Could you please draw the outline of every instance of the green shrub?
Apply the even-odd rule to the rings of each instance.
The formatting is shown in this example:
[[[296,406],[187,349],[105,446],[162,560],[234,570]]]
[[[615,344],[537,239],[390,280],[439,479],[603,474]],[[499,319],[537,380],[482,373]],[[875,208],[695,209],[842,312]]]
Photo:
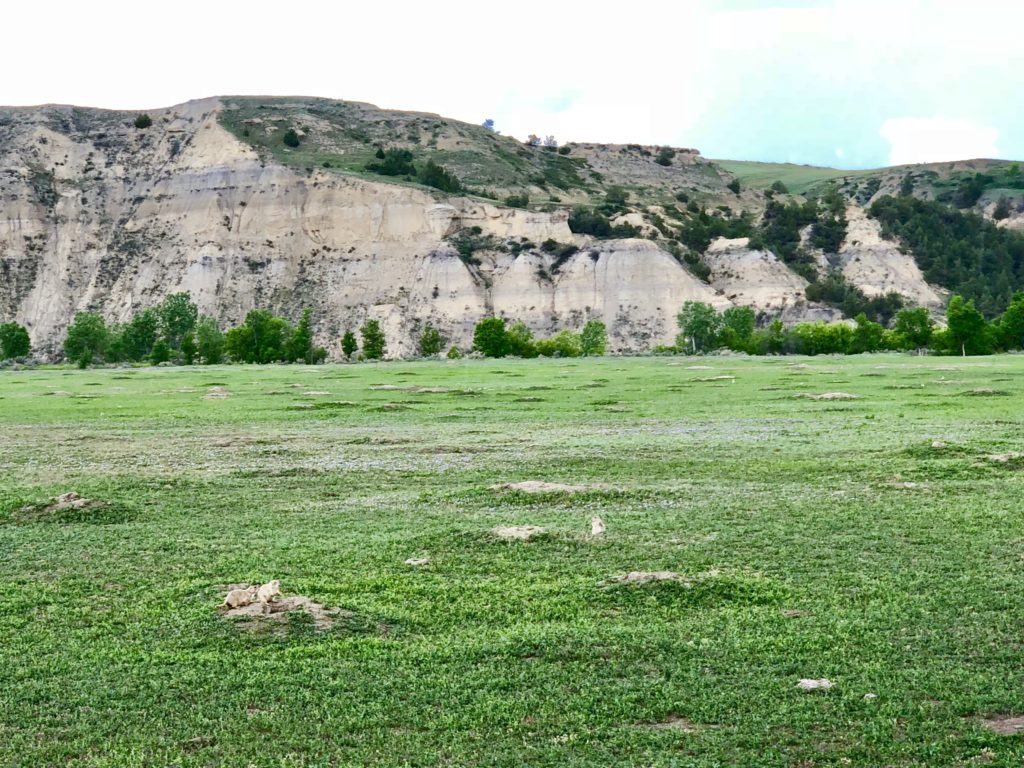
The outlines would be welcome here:
[[[282,141],[287,147],[295,148],[299,146],[300,142],[299,136],[293,128],[289,128],[282,136]]]
[[[463,187],[458,177],[451,173],[441,166],[428,159],[425,165],[419,170],[418,175],[419,181],[423,184],[440,190],[445,192],[454,194],[462,191]]]
[[[428,322],[425,325],[420,335],[418,343],[419,352],[422,357],[431,357],[440,354],[445,341],[440,331]]]
[[[727,184],[727,188],[731,190],[733,193],[738,195],[740,193],[741,189],[740,181],[738,179],[734,179]]]
[[[340,342],[341,349],[344,355],[347,359],[351,359],[352,355],[357,351],[358,347],[355,335],[351,330],[346,330]]]
[[[599,320],[590,320],[585,325],[580,335],[580,346],[581,354],[585,356],[596,355],[604,355],[607,347],[607,332],[605,324]]]
[[[520,194],[513,194],[506,197],[504,201],[506,206],[516,208],[526,208],[529,203],[529,197],[525,192]]]
[[[134,124],[137,129],[145,129],[151,126],[153,122],[151,117],[147,114],[143,113],[135,117]]]
[[[482,320],[475,325],[473,340],[473,349],[486,357],[499,358],[507,356],[511,350],[511,343],[506,330],[504,318],[490,317]]]
[[[15,322],[9,322],[0,325],[0,360],[27,357],[31,351],[30,337],[26,328]]]
[[[85,368],[96,360],[102,359],[109,347],[110,341],[110,334],[103,317],[97,313],[85,312],[76,313],[64,344],[64,350],[66,358],[77,363],[80,368]]]
[[[386,176],[416,176],[416,170],[413,164],[413,155],[408,149],[390,148],[383,152],[384,157],[377,162],[368,163],[365,167],[366,171]]]

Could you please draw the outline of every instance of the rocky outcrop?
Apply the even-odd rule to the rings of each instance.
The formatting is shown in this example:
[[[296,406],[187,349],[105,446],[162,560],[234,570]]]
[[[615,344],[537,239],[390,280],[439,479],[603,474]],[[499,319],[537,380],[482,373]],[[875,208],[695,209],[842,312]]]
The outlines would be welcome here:
[[[317,166],[283,166],[238,140],[217,121],[222,104],[213,98],[153,112],[150,128],[135,128],[132,114],[60,107],[0,110],[0,321],[14,319],[28,326],[36,350],[56,356],[71,318],[80,310],[96,310],[115,323],[177,291],[188,291],[201,310],[226,325],[239,323],[250,309],[262,306],[296,320],[306,306],[313,308],[319,342],[334,352],[340,334],[372,317],[383,323],[391,356],[409,353],[421,326],[430,320],[456,345],[468,346],[474,324],[487,313],[523,320],[542,336],[598,317],[607,323],[612,351],[639,350],[674,339],[676,313],[685,301],[699,299],[723,309],[735,302],[796,321],[826,312],[803,301],[805,282],[770,254],[737,241],[717,242],[706,255],[713,274],[708,286],[650,240],[593,241],[570,233],[565,211],[543,212],[500,207],[465,197],[447,197],[405,184],[379,182]],[[907,293],[922,303],[939,301],[908,258],[876,236],[865,247],[873,222],[853,218],[842,269],[855,284]],[[666,189],[707,163],[694,152],[678,151],[666,167],[633,147],[574,145],[571,154],[618,167],[637,154],[643,173],[663,180]],[[468,230],[482,243],[472,257],[461,257],[448,239]],[[548,240],[579,246],[577,253],[559,258],[537,247]],[[650,228],[637,214],[638,227]]]
[[[857,206],[849,206],[847,210],[847,235],[838,255],[835,265],[842,273],[847,282],[857,287],[868,297],[881,296],[890,293],[899,293],[908,299],[910,303],[936,310],[944,305],[944,300],[938,291],[926,282],[912,255],[900,251],[897,243],[883,239],[879,222],[868,217],[864,209]]]

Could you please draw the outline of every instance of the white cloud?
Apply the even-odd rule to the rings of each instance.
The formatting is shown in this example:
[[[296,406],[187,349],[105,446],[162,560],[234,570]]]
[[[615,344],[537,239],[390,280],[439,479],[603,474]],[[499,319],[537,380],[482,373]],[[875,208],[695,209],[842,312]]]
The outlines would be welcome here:
[[[994,158],[1000,155],[997,143],[999,134],[997,130],[970,119],[925,118],[890,118],[883,123],[878,133],[890,143],[890,164],[896,165],[957,160],[975,158]]]

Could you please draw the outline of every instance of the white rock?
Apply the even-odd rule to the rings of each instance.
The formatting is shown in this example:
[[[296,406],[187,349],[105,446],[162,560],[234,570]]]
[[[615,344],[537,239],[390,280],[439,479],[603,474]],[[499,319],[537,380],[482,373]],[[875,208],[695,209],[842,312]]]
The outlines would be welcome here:
[[[834,685],[831,681],[825,678],[819,679],[802,679],[797,683],[797,687],[804,691],[827,690],[831,689]]]

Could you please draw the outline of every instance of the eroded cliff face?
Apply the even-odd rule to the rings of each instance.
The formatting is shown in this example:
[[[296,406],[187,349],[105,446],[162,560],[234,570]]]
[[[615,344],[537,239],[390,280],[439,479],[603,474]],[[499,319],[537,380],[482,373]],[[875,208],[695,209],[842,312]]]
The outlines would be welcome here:
[[[468,347],[476,321],[491,313],[525,321],[541,336],[599,317],[608,325],[611,351],[640,350],[675,339],[675,315],[686,300],[706,301],[722,309],[735,302],[792,319],[827,316],[801,299],[805,282],[769,253],[749,251],[740,242],[714,247],[708,256],[714,271],[708,286],[650,240],[593,241],[570,233],[565,212],[545,213],[499,207],[464,198],[443,198],[409,185],[375,182],[314,167],[297,169],[266,161],[219,125],[220,101],[210,99],[152,112],[153,126],[137,130],[130,114],[57,107],[5,111],[0,130],[0,320],[15,319],[27,326],[37,351],[55,357],[75,312],[96,309],[110,321],[123,321],[175,291],[188,291],[201,310],[226,325],[240,322],[249,310],[261,306],[296,320],[306,306],[313,307],[319,342],[336,354],[339,335],[373,317],[383,322],[390,356],[411,353],[421,325],[430,320],[455,344]],[[878,274],[896,257],[872,239],[869,250],[879,267],[866,270],[849,240],[843,270],[854,284],[886,288],[895,283]],[[481,250],[465,261],[446,239],[472,227],[492,245],[517,241],[523,248]],[[561,260],[535,247],[548,239],[580,246],[577,253]],[[894,280],[924,281],[904,266]],[[851,218],[851,239],[862,224]],[[934,298],[921,288],[923,303]]]

